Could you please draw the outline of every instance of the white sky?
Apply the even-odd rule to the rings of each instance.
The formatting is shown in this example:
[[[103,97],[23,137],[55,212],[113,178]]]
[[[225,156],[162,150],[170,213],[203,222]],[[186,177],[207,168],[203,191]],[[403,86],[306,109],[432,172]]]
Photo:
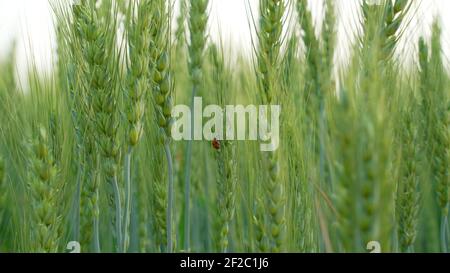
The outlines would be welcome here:
[[[51,66],[52,53],[55,47],[52,16],[48,0],[0,0],[0,58],[6,57],[11,41],[16,40],[18,47],[17,56],[19,71],[26,67],[31,55],[34,57],[38,66],[48,70]],[[251,52],[252,47],[250,27],[247,17],[251,14],[249,7],[251,7],[255,15],[258,0],[210,0],[211,4],[210,36],[212,40],[217,41],[222,38],[226,45],[230,45],[233,49],[242,52]],[[440,12],[444,28],[444,49],[446,56],[450,56],[450,42],[450,34],[448,30],[450,25],[450,0],[418,0],[421,2],[416,14],[421,14],[420,21],[413,21],[410,25],[409,32],[413,35],[405,35],[408,39],[407,43],[412,44],[416,43],[418,36],[427,32],[433,14]],[[352,30],[353,21],[356,16],[358,0],[335,0],[340,15],[339,30],[339,37],[341,44],[345,44]],[[310,0],[310,5],[317,20],[321,11],[322,0]],[[338,48],[337,58],[343,59],[345,55],[345,47]]]

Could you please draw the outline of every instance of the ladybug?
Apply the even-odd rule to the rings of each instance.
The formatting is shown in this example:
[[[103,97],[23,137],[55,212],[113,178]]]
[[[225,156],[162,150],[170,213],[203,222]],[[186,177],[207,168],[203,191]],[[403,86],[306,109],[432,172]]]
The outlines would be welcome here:
[[[212,145],[214,149],[219,150],[220,148],[220,143],[215,137],[212,142]]]

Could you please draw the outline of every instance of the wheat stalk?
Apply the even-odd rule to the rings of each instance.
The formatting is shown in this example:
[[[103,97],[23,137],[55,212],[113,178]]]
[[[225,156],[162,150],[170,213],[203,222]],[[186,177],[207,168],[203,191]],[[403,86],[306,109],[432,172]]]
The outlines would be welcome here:
[[[6,177],[5,172],[5,163],[3,158],[0,154],[0,183],[4,183],[5,177]]]

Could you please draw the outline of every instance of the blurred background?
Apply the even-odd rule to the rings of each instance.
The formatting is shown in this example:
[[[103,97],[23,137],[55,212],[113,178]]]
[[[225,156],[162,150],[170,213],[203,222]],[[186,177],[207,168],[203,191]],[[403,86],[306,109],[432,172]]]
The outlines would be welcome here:
[[[11,44],[15,41],[17,48],[16,53],[18,78],[25,74],[24,72],[32,60],[43,71],[51,70],[55,48],[55,39],[52,10],[51,9],[50,0],[0,0],[0,60],[10,53]],[[248,19],[257,16],[258,0],[211,0],[210,15],[210,40],[217,42],[222,41],[234,54],[249,55],[252,51],[252,33],[253,23]],[[444,54],[448,64],[450,53],[450,0],[414,0],[418,2],[415,8],[415,19],[411,20],[407,29],[409,41],[402,41],[403,47],[398,48],[401,53],[412,53],[403,55],[403,57],[413,56],[412,51],[415,47],[414,43],[419,35],[428,35],[433,15],[439,14],[444,28],[443,33]],[[348,47],[357,28],[359,0],[336,0],[339,17],[339,44],[336,54],[336,58],[339,63],[344,62],[347,57]],[[310,4],[316,22],[320,22],[322,11],[322,0],[311,0]],[[179,0],[175,0],[175,14],[178,14]]]

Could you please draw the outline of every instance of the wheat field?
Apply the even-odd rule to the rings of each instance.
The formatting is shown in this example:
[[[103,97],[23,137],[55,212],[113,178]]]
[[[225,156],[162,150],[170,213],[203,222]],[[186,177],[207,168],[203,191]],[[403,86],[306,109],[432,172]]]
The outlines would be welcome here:
[[[417,38],[406,30],[421,14],[416,11],[419,0],[401,0],[359,1],[356,27],[348,30],[351,44],[346,61],[340,64],[338,22],[342,16],[333,0],[323,0],[323,20],[315,20],[307,0],[260,0],[257,12],[247,11],[248,26],[256,33],[251,40],[251,53],[231,54],[226,41],[214,42],[209,36],[211,4],[209,0],[183,0],[175,2],[170,0],[82,0],[74,1],[50,0],[56,29],[57,45],[54,69],[47,73],[40,71],[31,57],[28,61],[27,85],[18,80],[15,48],[0,63],[0,252],[41,253],[71,252],[98,253],[260,252],[264,253],[447,252],[450,246],[449,207],[450,166],[450,84],[441,22],[437,15],[429,31],[432,35]],[[192,108],[201,97],[204,106],[263,105],[280,107],[278,149],[261,150],[265,134],[240,140],[196,138],[197,130],[189,130],[186,140],[176,139],[173,128],[181,128],[175,114],[180,104]],[[414,52],[410,62],[403,62],[405,44]],[[228,128],[251,127],[251,122],[231,123]],[[195,128],[193,111],[184,126]],[[203,115],[196,122],[207,123],[207,116]]]

